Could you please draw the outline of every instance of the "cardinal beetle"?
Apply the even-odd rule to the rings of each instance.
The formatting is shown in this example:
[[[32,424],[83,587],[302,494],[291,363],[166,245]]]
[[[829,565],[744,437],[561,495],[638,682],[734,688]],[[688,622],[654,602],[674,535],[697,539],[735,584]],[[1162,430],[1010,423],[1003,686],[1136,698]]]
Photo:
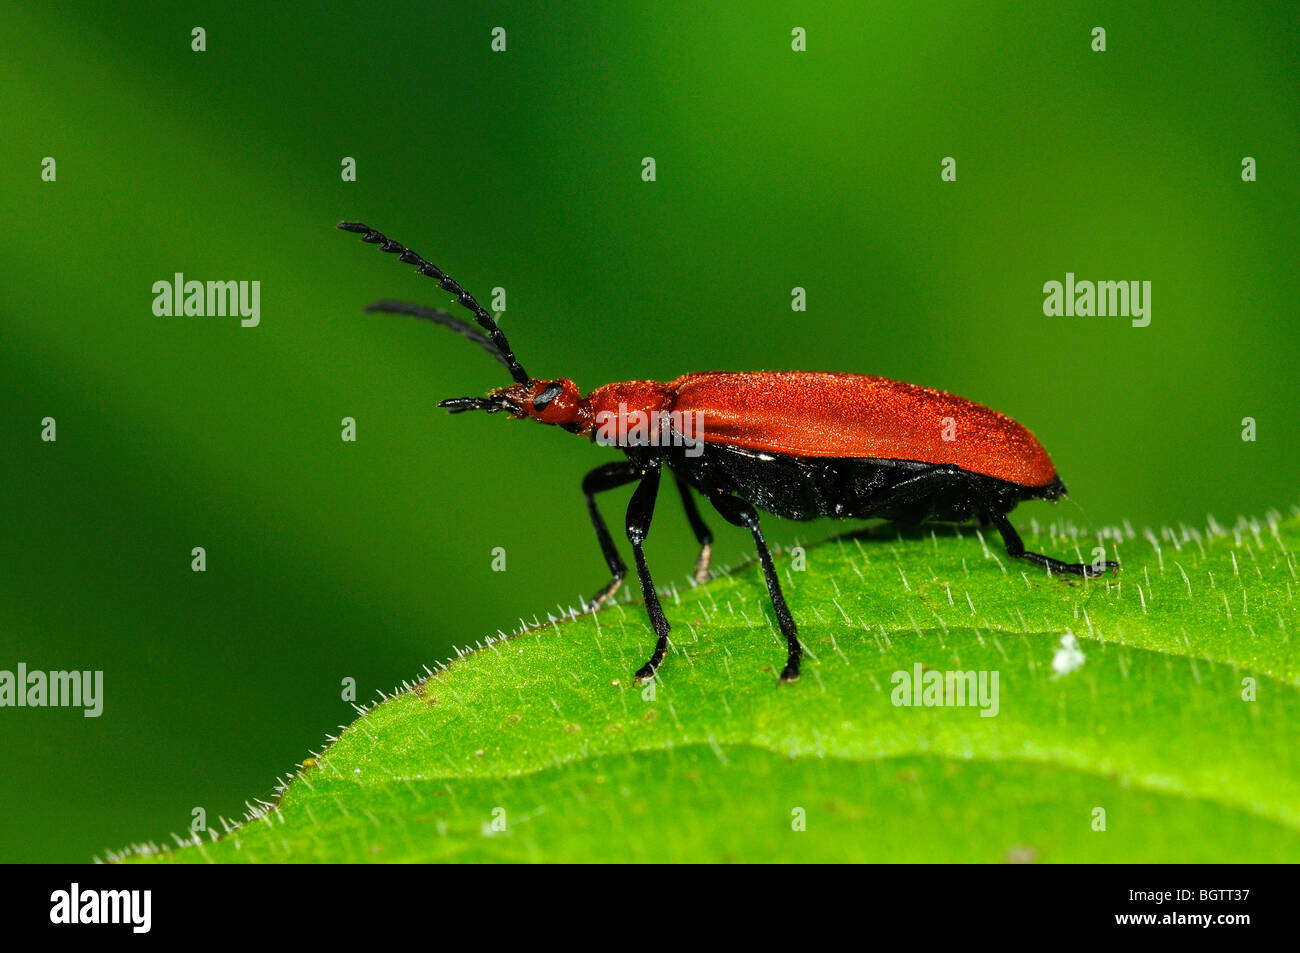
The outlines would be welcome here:
[[[603,464],[587,474],[582,483],[590,518],[612,578],[588,603],[593,610],[615,595],[627,571],[596,504],[596,494],[637,481],[624,523],[656,643],[651,659],[635,673],[638,680],[651,678],[665,656],[669,628],[643,553],[664,466],[672,470],[689,522],[701,548],[694,570],[697,582],[706,580],[713,537],[697,510],[692,491],[702,494],[727,522],[751,531],[777,621],[789,647],[782,681],[798,679],[802,650],[756,511],[796,520],[880,517],[899,522],[978,520],[999,530],[1010,557],[1031,560],[1055,572],[1090,577],[1118,568],[1116,562],[1068,563],[1027,550],[1006,515],[1023,499],[1056,500],[1067,492],[1044,448],[1025,427],[993,410],[945,392],[876,377],[839,373],[777,372],[688,374],[669,382],[631,381],[604,385],[583,396],[570,379],[538,380],[527,375],[491,314],[454,280],[420,255],[362,223],[342,222],[338,227],[416,267],[471,312],[482,331],[451,314],[418,305],[386,301],[370,305],[366,311],[408,314],[451,328],[483,348],[507,369],[515,383],[484,396],[451,398],[437,404],[453,414],[477,410],[536,420],[594,440],[611,432],[627,460]],[[648,422],[652,429],[636,436],[636,425]]]

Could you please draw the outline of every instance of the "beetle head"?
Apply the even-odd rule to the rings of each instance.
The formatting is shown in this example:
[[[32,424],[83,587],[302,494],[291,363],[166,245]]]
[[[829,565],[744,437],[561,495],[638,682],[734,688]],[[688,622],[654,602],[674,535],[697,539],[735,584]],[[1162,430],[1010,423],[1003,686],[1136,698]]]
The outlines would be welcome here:
[[[441,401],[438,406],[457,414],[471,410],[483,410],[489,413],[506,412],[517,418],[531,418],[547,424],[560,425],[572,424],[579,416],[583,402],[579,389],[571,379],[563,378],[552,381],[532,380],[496,389],[485,398],[469,397],[455,398]]]

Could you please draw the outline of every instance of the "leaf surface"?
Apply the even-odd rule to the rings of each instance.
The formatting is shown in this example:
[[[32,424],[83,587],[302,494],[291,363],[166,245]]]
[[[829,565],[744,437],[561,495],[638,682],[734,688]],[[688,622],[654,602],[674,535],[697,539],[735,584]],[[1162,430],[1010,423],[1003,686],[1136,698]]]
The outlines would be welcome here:
[[[973,530],[843,536],[806,550],[806,571],[794,571],[790,552],[778,556],[778,568],[807,649],[803,679],[793,685],[776,682],[785,653],[756,563],[698,587],[670,590],[663,602],[674,627],[672,650],[652,685],[632,680],[654,642],[640,603],[626,603],[486,643],[366,712],[233,832],[174,850],[134,849],[112,857],[191,862],[366,861],[1287,861],[1300,861],[1300,676],[1294,641],[1300,519],[1268,518],[1135,534],[1117,529],[1092,537],[1027,534],[1026,545],[1052,554],[1090,558],[1099,539],[1124,562],[1121,573],[1086,582],[1050,577],[1036,566],[1012,561]],[[996,705],[906,705],[901,673],[914,677],[920,672],[971,672],[997,682]]]

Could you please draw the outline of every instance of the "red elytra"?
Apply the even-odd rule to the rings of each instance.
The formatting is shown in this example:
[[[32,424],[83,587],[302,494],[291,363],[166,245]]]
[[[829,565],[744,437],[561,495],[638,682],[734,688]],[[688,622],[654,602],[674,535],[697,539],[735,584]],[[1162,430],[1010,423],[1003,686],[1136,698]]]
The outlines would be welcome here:
[[[843,373],[779,372],[710,372],[687,374],[665,384],[651,381],[624,382],[597,388],[585,397],[574,415],[587,433],[587,419],[599,413],[617,413],[620,405],[649,414],[661,411],[702,414],[704,441],[785,455],[830,458],[855,457],[946,464],[1027,487],[1044,487],[1056,480],[1056,470],[1044,448],[1027,428],[1006,416],[977,403],[945,392],[879,377]]]

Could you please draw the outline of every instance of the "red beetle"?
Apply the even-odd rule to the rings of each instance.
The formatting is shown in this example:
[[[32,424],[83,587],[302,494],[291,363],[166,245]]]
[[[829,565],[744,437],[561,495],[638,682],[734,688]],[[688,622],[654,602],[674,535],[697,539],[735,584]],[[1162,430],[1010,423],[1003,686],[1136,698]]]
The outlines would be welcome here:
[[[650,679],[665,656],[669,628],[643,554],[663,467],[671,469],[701,551],[694,571],[699,582],[707,578],[712,536],[695,506],[692,490],[701,493],[726,521],[751,530],[775,614],[789,649],[781,680],[798,679],[802,651],[756,511],[798,520],[880,517],[911,524],[925,520],[960,522],[976,518],[999,529],[1010,556],[1032,560],[1055,572],[1090,577],[1118,567],[1115,562],[1069,563],[1028,551],[1005,515],[1024,499],[1057,500],[1066,490],[1045,450],[1024,426],[988,408],[945,392],[876,377],[837,373],[780,372],[687,374],[670,382],[632,381],[604,385],[584,396],[570,379],[536,380],[528,377],[491,315],[455,281],[419,255],[364,224],[344,222],[338,227],[358,234],[435,280],[473,314],[482,331],[445,312],[400,302],[378,302],[366,310],[414,315],[450,327],[481,346],[507,368],[515,382],[481,397],[452,398],[438,404],[453,413],[476,410],[534,419],[621,449],[628,459],[598,466],[582,480],[588,510],[612,578],[589,602],[593,610],[615,593],[627,572],[596,504],[596,493],[637,481],[625,522],[647,611],[658,639],[652,657],[635,675]]]

